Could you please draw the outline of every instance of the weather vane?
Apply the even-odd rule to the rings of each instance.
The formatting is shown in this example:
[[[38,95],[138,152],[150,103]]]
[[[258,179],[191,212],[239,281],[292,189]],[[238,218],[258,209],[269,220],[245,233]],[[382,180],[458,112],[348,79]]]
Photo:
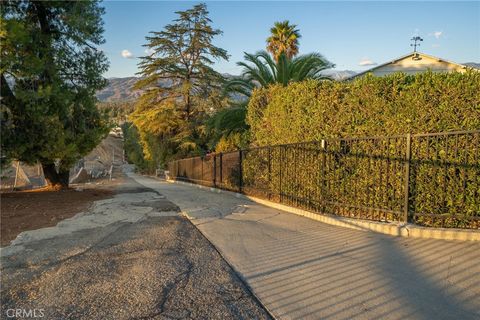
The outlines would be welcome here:
[[[413,47],[414,47],[414,52],[418,51],[417,50],[417,46],[421,46],[419,45],[421,44],[416,42],[420,42],[424,40],[419,36],[414,36],[411,40],[411,41],[415,42],[409,45]]]

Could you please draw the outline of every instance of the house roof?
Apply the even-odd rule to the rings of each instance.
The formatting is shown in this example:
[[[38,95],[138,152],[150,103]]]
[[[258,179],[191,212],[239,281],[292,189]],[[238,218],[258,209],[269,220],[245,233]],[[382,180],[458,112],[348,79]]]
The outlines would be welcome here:
[[[418,52],[412,52],[410,53],[390,61],[379,65],[354,75],[346,79],[346,80],[350,80],[359,76],[361,76],[380,68],[390,64],[392,64],[415,55],[422,56],[432,59],[436,60],[439,62],[443,62],[454,65],[464,68],[468,68],[468,66],[450,61],[445,59],[440,58],[420,52],[416,51]]]

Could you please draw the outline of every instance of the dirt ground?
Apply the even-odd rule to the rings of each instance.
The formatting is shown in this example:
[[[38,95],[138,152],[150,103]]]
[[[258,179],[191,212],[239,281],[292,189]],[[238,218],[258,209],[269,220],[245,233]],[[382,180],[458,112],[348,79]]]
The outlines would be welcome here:
[[[78,213],[87,209],[92,205],[94,201],[111,197],[115,194],[112,190],[97,188],[86,188],[81,191],[70,189],[59,191],[31,191],[0,193],[1,211],[0,220],[1,247],[9,245],[11,241],[15,239],[17,235],[23,231],[37,229],[56,225],[60,221],[71,217]]]
[[[122,185],[125,181],[121,168],[123,164],[122,158],[123,154],[123,141],[118,135],[110,134],[93,150],[84,158],[86,169],[107,170],[113,164],[114,168],[111,181],[107,178],[95,179],[87,183],[73,184],[70,189],[59,191],[45,191],[41,189],[0,193],[0,226],[0,246],[5,247],[23,231],[32,230],[53,226],[62,221],[88,209],[95,201],[112,197],[117,191],[117,187]]]

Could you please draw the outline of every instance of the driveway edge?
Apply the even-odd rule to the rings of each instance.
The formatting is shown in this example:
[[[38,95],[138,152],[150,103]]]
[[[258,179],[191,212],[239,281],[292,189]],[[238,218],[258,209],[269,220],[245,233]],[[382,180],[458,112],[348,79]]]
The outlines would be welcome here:
[[[316,213],[309,211],[250,196],[239,193],[191,183],[169,179],[164,181],[172,183],[182,184],[207,190],[216,193],[224,193],[232,195],[238,198],[248,199],[254,202],[273,208],[295,214],[314,220],[328,224],[348,228],[365,231],[370,231],[395,236],[430,239],[454,240],[463,241],[480,241],[480,230],[468,230],[449,228],[435,228],[423,227],[408,223],[386,223],[349,218]]]
[[[218,249],[205,233],[192,222],[193,218],[189,216],[187,212],[181,210],[181,213],[205,238],[212,246],[214,249],[220,256],[230,267],[244,285],[247,290],[257,301],[270,316],[272,319],[276,320],[278,319],[269,309],[256,294],[253,289],[248,282],[244,277],[242,273],[237,270],[233,264],[231,264],[219,247]],[[172,181],[167,181],[170,182]]]

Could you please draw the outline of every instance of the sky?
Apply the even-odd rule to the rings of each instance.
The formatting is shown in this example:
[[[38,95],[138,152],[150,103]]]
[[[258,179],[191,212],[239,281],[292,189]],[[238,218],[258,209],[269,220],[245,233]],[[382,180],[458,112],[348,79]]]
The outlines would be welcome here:
[[[214,39],[215,45],[227,50],[230,56],[229,61],[217,61],[213,68],[222,73],[238,74],[242,71],[235,63],[243,60],[243,52],[253,53],[266,47],[266,39],[275,21],[287,20],[296,25],[302,36],[300,40],[300,53],[318,52],[335,64],[335,70],[363,71],[379,64],[387,62],[413,51],[410,45],[412,36],[418,35],[424,39],[418,51],[459,63],[472,62],[480,62],[480,2],[438,2],[398,2],[392,1],[372,2],[356,1],[352,2],[274,1],[205,1],[214,27],[222,30],[223,34]],[[106,43],[100,46],[110,60],[110,70],[104,75],[108,78],[134,76],[137,71],[138,57],[145,55],[145,37],[152,31],[160,31],[176,17],[175,11],[188,9],[198,2],[176,1],[108,1],[102,3],[106,10],[104,17]]]

